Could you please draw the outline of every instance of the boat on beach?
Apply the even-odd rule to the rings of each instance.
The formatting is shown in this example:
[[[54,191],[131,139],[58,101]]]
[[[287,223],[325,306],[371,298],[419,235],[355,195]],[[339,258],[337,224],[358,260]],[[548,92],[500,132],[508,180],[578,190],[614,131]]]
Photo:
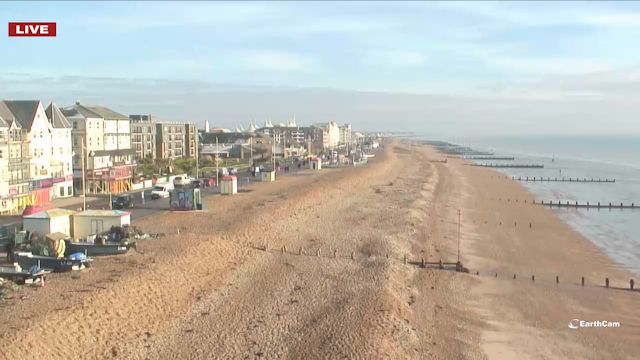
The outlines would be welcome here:
[[[80,270],[90,266],[93,259],[89,258],[77,258],[63,257],[59,258],[48,256],[35,255],[30,252],[15,252],[13,255],[14,261],[18,263],[23,268],[30,268],[36,264],[41,269],[49,269],[55,272],[62,272],[74,270]]]
[[[26,283],[30,281],[33,282],[38,278],[42,281],[51,270],[45,269],[38,269],[37,271],[33,272],[25,270],[20,267],[12,266],[2,266],[0,269],[0,278],[4,278],[12,281],[18,284],[22,284]]]
[[[120,255],[128,252],[129,248],[135,246],[135,244],[114,242],[105,242],[104,244],[92,242],[76,242],[68,240],[66,245],[67,253],[71,254],[80,252],[88,256]]]

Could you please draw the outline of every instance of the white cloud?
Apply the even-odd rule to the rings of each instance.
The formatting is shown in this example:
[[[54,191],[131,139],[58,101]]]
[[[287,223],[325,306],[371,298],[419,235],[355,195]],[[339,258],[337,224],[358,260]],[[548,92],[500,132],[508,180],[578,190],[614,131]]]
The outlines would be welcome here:
[[[371,63],[377,65],[382,64],[403,67],[413,67],[425,65],[426,58],[424,54],[416,51],[398,50],[376,50],[370,52],[364,59],[364,63]]]
[[[613,26],[640,26],[640,13],[627,13],[623,14],[606,15],[586,17],[584,21],[588,24],[604,25]]]
[[[311,63],[311,61],[301,56],[291,53],[268,51],[258,52],[245,56],[241,62],[246,68],[261,70],[298,71],[307,68]]]

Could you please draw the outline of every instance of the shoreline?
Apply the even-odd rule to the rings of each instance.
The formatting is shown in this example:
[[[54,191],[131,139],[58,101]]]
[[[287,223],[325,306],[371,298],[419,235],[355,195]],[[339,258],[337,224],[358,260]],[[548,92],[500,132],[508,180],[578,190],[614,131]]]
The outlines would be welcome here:
[[[490,319],[487,329],[483,330],[483,349],[490,358],[534,358],[545,356],[556,358],[595,358],[610,357],[629,358],[638,348],[632,339],[639,334],[640,319],[629,304],[639,301],[637,292],[622,291],[604,288],[604,279],[609,277],[612,287],[629,288],[629,279],[635,277],[630,271],[623,269],[599,247],[575,230],[549,208],[529,204],[536,197],[519,183],[493,169],[465,166],[468,160],[450,159],[449,169],[442,171],[451,171],[454,178],[460,178],[469,195],[460,204],[468,209],[467,222],[463,224],[463,260],[464,264],[472,270],[476,267],[487,271],[473,291],[478,299],[473,302],[477,312]],[[588,336],[568,328],[567,324],[572,318],[581,317],[587,319],[621,320],[622,328],[611,331],[591,328]],[[583,345],[584,338],[601,347],[597,352]],[[541,350],[547,348],[553,342],[559,351]],[[571,356],[565,348],[573,348],[576,353]],[[580,286],[584,275],[587,287]],[[530,201],[523,205],[524,198]]]

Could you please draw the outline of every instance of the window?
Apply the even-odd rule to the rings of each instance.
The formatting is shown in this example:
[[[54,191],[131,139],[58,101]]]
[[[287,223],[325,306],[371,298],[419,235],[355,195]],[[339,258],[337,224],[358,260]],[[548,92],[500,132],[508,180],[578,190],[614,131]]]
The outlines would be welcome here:
[[[60,193],[60,196],[63,197],[64,195],[64,187],[60,187],[59,189]]]
[[[77,129],[77,121],[73,121],[73,129]]]

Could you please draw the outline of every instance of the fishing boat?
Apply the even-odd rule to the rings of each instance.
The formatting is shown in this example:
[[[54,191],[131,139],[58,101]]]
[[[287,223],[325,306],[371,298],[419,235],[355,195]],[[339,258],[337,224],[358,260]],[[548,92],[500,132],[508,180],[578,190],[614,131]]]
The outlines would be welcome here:
[[[105,242],[106,243],[84,242],[77,242],[68,240],[66,244],[66,250],[67,254],[77,253],[79,252],[84,254],[87,256],[93,256],[116,255],[127,253],[130,247],[134,247],[136,243]]]
[[[49,269],[55,272],[61,272],[73,270],[79,270],[89,266],[93,259],[88,258],[84,259],[80,259],[65,257],[59,258],[48,256],[35,255],[30,252],[15,252],[13,255],[15,261],[23,268],[29,268],[34,265],[36,265],[41,269]]]

